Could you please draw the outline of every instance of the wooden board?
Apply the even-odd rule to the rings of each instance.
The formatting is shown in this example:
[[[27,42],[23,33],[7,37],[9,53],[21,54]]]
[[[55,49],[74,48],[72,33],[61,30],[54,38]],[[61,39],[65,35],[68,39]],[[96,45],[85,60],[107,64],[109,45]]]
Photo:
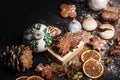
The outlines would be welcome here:
[[[63,65],[75,56],[80,53],[80,52],[84,47],[84,42],[82,41],[75,47],[77,48],[75,48],[71,51],[66,54],[67,55],[61,56],[53,51],[51,48],[48,48],[48,53],[49,51],[48,55],[57,63],[61,65]]]

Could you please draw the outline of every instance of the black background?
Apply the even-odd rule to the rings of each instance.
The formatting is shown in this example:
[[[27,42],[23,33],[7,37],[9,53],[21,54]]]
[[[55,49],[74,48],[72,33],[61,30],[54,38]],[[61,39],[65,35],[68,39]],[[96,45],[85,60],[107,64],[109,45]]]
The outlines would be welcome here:
[[[49,12],[55,12],[59,10],[59,4],[66,1],[67,2],[71,2],[71,0],[30,0],[16,0],[12,1],[14,0],[10,1],[5,2],[4,7],[3,7],[1,12],[2,14],[0,15],[1,19],[0,35],[0,53],[1,53],[5,50],[6,46],[17,45],[24,44],[23,41],[23,36],[24,32],[28,26],[29,26],[34,23],[43,23],[47,25],[48,24],[52,24],[52,20],[51,22],[52,16],[49,15],[49,13],[52,14],[54,14]],[[40,53],[42,54],[36,54],[32,55],[35,56],[33,60],[34,61],[33,68],[29,70],[26,72],[20,73],[7,69],[1,65],[0,66],[0,80],[14,80],[18,77],[24,75],[33,75],[38,74],[34,72],[34,69],[37,64],[41,62],[44,64],[46,64],[48,63],[47,59],[44,54],[45,53]]]
[[[25,1],[17,0],[13,0],[15,1],[8,0],[10,1],[5,2],[5,5],[1,8],[3,8],[1,12],[2,14],[0,15],[1,19],[0,40],[0,52],[3,52],[5,50],[6,46],[15,45],[25,44],[23,42],[23,34],[27,27],[34,23],[43,23],[47,25],[53,24],[51,25],[53,25],[65,27],[64,26],[65,23],[64,20],[60,18],[59,17],[60,21],[55,18],[59,16],[59,5],[62,3],[71,3],[75,1],[80,1],[78,0],[34,0],[30,1],[23,0]],[[0,67],[0,80],[14,80],[18,77],[22,75],[40,75],[34,72],[34,68],[35,68],[37,64],[41,62],[41,63],[46,64],[48,63],[48,59],[47,58],[44,54],[45,52],[42,53],[38,54],[33,54],[34,57],[33,62],[34,60],[33,68],[24,73],[24,72],[19,73],[14,71],[9,70],[4,67],[1,64]],[[110,75],[103,75],[103,77],[98,80],[116,80],[119,78],[112,78],[112,75],[108,74]],[[55,80],[62,80],[64,79],[60,79],[56,78]],[[84,79],[83,77],[83,80],[90,80],[86,78]],[[66,19],[67,22],[70,22],[68,21],[70,20]],[[59,23],[55,23],[58,21],[59,21]],[[69,80],[67,79],[66,79],[64,80]]]

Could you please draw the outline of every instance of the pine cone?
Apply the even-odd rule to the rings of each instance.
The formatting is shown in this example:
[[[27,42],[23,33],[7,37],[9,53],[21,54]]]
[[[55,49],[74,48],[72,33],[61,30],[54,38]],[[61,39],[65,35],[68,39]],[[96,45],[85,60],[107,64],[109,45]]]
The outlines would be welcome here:
[[[12,68],[12,69],[17,71],[20,72],[20,71],[24,72],[28,69],[32,67],[33,59],[32,61],[33,55],[32,57],[32,52],[28,46],[22,45],[17,46],[11,45],[13,46],[8,46],[6,47],[6,51],[1,54],[0,55],[0,63],[4,64],[2,65],[9,67],[7,68]]]

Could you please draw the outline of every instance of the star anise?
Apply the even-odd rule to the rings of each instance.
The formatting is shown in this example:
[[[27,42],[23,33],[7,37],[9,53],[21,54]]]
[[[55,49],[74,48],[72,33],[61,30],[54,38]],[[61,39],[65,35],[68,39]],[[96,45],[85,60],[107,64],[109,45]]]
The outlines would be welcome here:
[[[110,55],[113,56],[118,56],[119,54],[119,50],[115,49],[111,49],[110,51]]]
[[[78,45],[81,40],[81,34],[79,33],[72,33],[68,32],[66,33],[61,37],[56,39],[53,44],[52,47],[54,51],[58,54],[62,55],[63,56],[69,52],[71,50]]]
[[[52,77],[52,74],[56,71],[56,67],[54,66],[52,66],[48,64],[44,66],[44,65],[40,63],[41,64],[37,64],[39,65],[35,68],[35,72],[41,73],[41,76],[48,80]]]
[[[106,64],[104,65],[108,65],[107,66],[111,64],[112,62],[112,58],[107,58],[104,63]]]

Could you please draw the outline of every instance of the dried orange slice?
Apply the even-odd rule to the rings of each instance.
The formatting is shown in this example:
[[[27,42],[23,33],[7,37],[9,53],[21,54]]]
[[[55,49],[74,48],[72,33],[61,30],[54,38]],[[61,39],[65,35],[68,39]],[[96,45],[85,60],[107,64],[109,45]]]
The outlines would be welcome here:
[[[44,80],[42,77],[35,75],[29,77],[25,80]]]
[[[21,76],[16,79],[17,80],[27,80],[28,76]]]
[[[101,62],[97,60],[93,59],[89,59],[83,63],[83,70],[84,74],[90,78],[95,79],[100,77],[100,75],[101,77],[104,71],[104,68]]]
[[[81,59],[83,63],[84,62],[87,60],[92,58],[97,60],[100,61],[101,61],[101,56],[99,52],[95,50],[88,50],[84,51],[81,55]]]

